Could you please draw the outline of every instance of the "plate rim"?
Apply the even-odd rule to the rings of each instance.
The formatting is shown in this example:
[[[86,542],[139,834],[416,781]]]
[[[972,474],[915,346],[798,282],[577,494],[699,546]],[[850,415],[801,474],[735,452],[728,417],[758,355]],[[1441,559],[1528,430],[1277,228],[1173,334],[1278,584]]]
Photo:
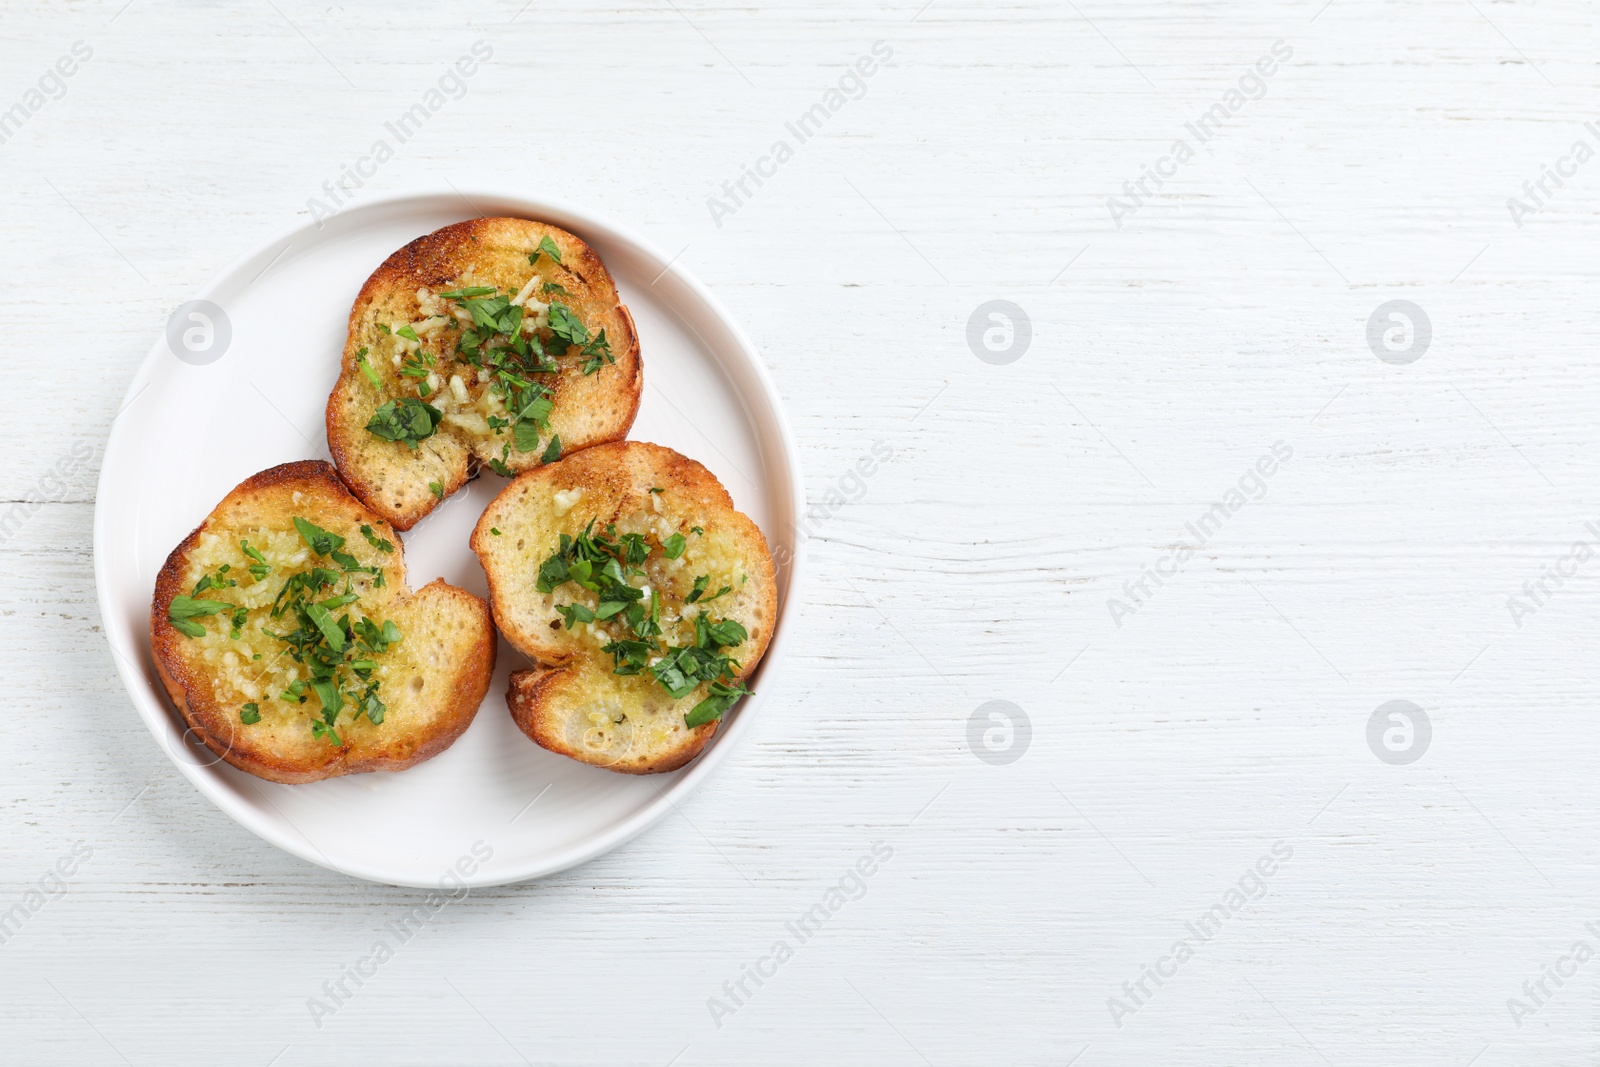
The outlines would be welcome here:
[[[340,210],[342,217],[391,211],[410,202],[461,198],[476,212],[476,201],[516,207],[530,218],[564,217],[644,255],[661,269],[655,280],[671,274],[729,334],[735,352],[747,366],[775,417],[768,433],[774,431],[790,481],[789,502],[793,528],[781,545],[787,557],[788,583],[779,606],[773,634],[759,668],[763,675],[773,675],[786,657],[792,629],[789,617],[800,609],[807,543],[799,534],[805,514],[804,483],[794,431],[769,368],[739,322],[706,285],[653,242],[609,216],[563,199],[494,188],[458,189],[452,184],[448,192],[426,185],[371,198]],[[177,712],[152,671],[137,668],[114,641],[107,558],[109,458],[126,429],[119,416],[130,407],[156,363],[169,354],[165,334],[160,332],[136,368],[103,445],[101,474],[97,480],[92,538],[97,606],[117,673],[137,713],[166,757],[208,801],[239,825],[273,846],[320,867],[375,883],[414,888],[440,888],[440,878],[425,881],[399,876],[374,864],[333,861],[284,818],[281,826],[238,800],[209,769],[178,758],[172,745],[184,745]],[[528,881],[569,870],[622,846],[661,820],[696,789],[729,756],[763,705],[770,686],[746,699],[685,773],[605,832],[508,869],[496,862],[493,874],[482,867],[472,876],[449,873],[468,888],[484,888]],[[281,256],[301,238],[315,235],[321,224],[313,219],[287,226],[255,244],[213,274],[189,299],[208,299],[252,261],[282,244]],[[148,641],[136,641],[135,657],[154,667]]]

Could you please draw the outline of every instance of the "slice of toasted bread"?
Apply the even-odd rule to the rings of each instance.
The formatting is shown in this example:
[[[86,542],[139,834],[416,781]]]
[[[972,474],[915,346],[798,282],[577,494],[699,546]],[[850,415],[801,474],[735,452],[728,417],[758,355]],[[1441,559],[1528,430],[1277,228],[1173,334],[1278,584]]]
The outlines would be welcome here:
[[[755,523],[734,508],[727,491],[704,466],[666,447],[626,441],[594,447],[516,478],[489,504],[470,541],[487,574],[496,622],[508,642],[535,660],[535,668],[513,673],[508,702],[514,721],[531,739],[546,749],[613,771],[640,774],[675,770],[691,760],[716,733],[718,718],[690,727],[685,715],[724,711],[767,649],[777,618],[776,578],[767,542]],[[602,587],[591,591],[572,578],[586,530],[620,553],[615,573],[639,593],[641,615],[654,604],[661,633],[642,642],[627,610],[605,618],[605,600],[622,603],[615,586],[596,580],[605,564],[591,560],[589,581]],[[736,659],[717,678],[702,678],[687,692],[680,676],[675,698],[651,669],[674,657],[674,650],[698,647]],[[615,673],[624,640],[654,646],[636,650],[635,674]],[[706,640],[694,617],[703,613],[707,632],[726,619],[743,628]],[[547,571],[546,566],[565,547],[572,560]],[[699,603],[688,602],[701,577]],[[720,708],[703,704],[721,693]],[[552,586],[564,567],[569,577]],[[627,555],[630,540],[639,554]]]
[[[169,556],[157,579],[151,617],[152,650],[162,680],[182,716],[210,749],[233,766],[271,781],[295,784],[364,771],[405,769],[442,752],[469,726],[490,683],[496,648],[491,616],[485,601],[438,579],[414,593],[406,588],[403,548],[388,524],[350,495],[330,464],[313,461],[284,464],[256,474],[235,488]],[[331,662],[339,709],[329,731],[321,692],[309,684],[320,671],[312,666],[319,656]],[[326,606],[348,590],[356,600]]]
[[[515,218],[482,218],[441,228],[395,251],[367,280],[352,307],[340,375],[328,401],[326,420],[329,448],[341,475],[359,498],[400,530],[409,529],[486,464],[508,474],[536,467],[557,436],[560,455],[625,437],[636,415],[643,381],[635,326],[604,265],[586,242],[550,224]],[[516,353],[507,343],[512,336],[529,350]]]

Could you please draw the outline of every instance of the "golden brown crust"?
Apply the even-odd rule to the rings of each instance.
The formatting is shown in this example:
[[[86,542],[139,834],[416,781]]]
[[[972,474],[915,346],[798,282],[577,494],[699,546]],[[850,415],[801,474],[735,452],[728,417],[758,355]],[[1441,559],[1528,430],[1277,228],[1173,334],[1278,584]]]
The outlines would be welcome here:
[[[252,476],[231,491],[210,515],[172,551],[157,577],[150,621],[152,653],[163,685],[188,726],[213,753],[237,768],[273,782],[300,784],[352,773],[404,770],[447,749],[470,725],[492,678],[496,649],[494,631],[487,603],[438,579],[414,593],[405,593],[403,547],[382,519],[353,498],[330,465],[318,460],[280,465]],[[422,730],[407,730],[404,722],[391,718],[365,736],[337,747],[324,741],[313,746],[277,744],[277,735],[248,728],[239,722],[237,705],[222,706],[213,696],[215,667],[201,661],[191,640],[172,626],[168,614],[173,599],[189,589],[193,555],[204,533],[242,507],[257,514],[272,513],[280,499],[299,493],[300,499],[281,512],[294,511],[330,529],[340,522],[370,523],[379,537],[388,535],[395,548],[385,568],[396,588],[387,605],[396,612],[412,607],[452,617],[466,640],[452,648],[453,675],[444,681],[443,705]]]
[[[554,543],[548,514],[556,491],[579,494],[569,525],[580,527],[592,515],[600,527],[652,507],[650,488],[659,488],[669,524],[685,531],[694,523],[717,535],[751,580],[723,605],[726,615],[745,621],[750,639],[738,648],[737,680],[745,680],[756,668],[770,643],[777,617],[776,576],[766,539],[754,522],[736,510],[726,489],[706,467],[668,448],[643,441],[599,445],[519,476],[488,505],[470,540],[486,571],[495,620],[506,640],[535,661],[535,669],[514,672],[507,700],[516,725],[542,748],[618,772],[640,774],[674,770],[692,760],[714,736],[718,723],[635,736],[627,722],[606,731],[606,744],[578,746],[582,723],[573,724],[574,709],[592,699],[594,647],[577,644],[554,611],[552,598],[534,591],[532,576]],[[670,709],[679,723],[688,704]]]
[[[384,398],[402,394],[392,383],[374,391],[358,366],[359,351],[379,352],[378,320],[409,322],[419,317],[417,289],[437,290],[458,282],[469,270],[483,273],[482,280],[505,286],[531,271],[568,287],[563,297],[594,334],[604,328],[616,361],[593,375],[583,376],[572,359],[562,359],[562,373],[539,378],[553,390],[550,432],[561,435],[563,454],[625,438],[637,414],[644,381],[637,332],[628,309],[621,304],[611,275],[594,251],[578,237],[547,223],[513,218],[481,218],[447,226],[415,240],[390,255],[364,283],[352,307],[340,376],[329,398],[325,420],[330,451],[341,476],[360,499],[401,530],[407,530],[474,475],[493,456],[516,472],[537,467],[540,452],[499,454],[504,435],[491,437],[444,424],[416,450],[372,436],[364,426]],[[545,236],[552,239],[563,255],[559,265],[544,256],[535,268],[526,264],[526,255]],[[374,360],[375,371],[387,379],[392,372]],[[442,487],[442,497],[428,490],[430,481]]]
[[[566,672],[560,669],[546,670],[533,669],[512,672],[507,698],[509,710],[516,725],[531,739],[546,750],[619,773],[638,775],[664,773],[679,769],[694,759],[717,732],[719,722],[712,722],[686,731],[680,743],[656,750],[633,751],[632,746],[624,745],[600,754],[569,744],[565,733],[554,726],[548,709]]]

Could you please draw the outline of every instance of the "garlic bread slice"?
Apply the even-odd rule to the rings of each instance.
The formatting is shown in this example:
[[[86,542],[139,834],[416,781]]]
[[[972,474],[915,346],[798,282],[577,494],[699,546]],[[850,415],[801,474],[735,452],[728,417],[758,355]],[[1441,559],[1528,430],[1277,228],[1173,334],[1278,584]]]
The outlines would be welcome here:
[[[775,571],[766,540],[754,522],[736,509],[721,483],[703,465],[661,445],[622,441],[594,447],[517,477],[489,505],[472,535],[472,546],[487,573],[496,623],[509,642],[536,662],[534,668],[513,673],[507,703],[519,728],[545,749],[612,771],[639,774],[677,770],[708,743],[767,648],[778,616]]]
[[[351,310],[341,372],[328,401],[326,423],[330,451],[342,477],[356,495],[398,529],[407,530],[486,465],[507,477],[594,444],[624,439],[637,412],[643,378],[636,331],[607,269],[585,241],[550,224],[517,218],[481,218],[444,227],[412,242],[391,255],[364,284]]]
[[[169,556],[157,579],[151,617],[152,651],[162,680],[183,718],[211,750],[235,767],[270,781],[295,784],[364,771],[406,769],[445,750],[469,726],[490,683],[497,646],[486,602],[439,579],[412,593],[406,586],[402,546],[389,523],[354,499],[327,462],[287,463],[256,474],[235,488]]]

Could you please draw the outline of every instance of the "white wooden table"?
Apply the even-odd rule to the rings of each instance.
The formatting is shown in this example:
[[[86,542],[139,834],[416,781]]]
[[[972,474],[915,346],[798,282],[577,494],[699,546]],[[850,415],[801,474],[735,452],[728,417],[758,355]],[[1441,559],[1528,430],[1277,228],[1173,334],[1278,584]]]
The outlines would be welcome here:
[[[24,1],[0,11],[0,156],[7,389],[0,544],[0,915],[23,905],[0,947],[0,1061],[10,1064],[1187,1064],[1581,1064],[1600,1054],[1596,641],[1600,641],[1595,262],[1600,206],[1600,142],[1593,7],[1575,1],[932,3],[722,6],[700,2],[339,6]],[[90,532],[102,442],[136,366],[173,309],[243,249],[311,214],[342,177],[351,197],[452,184],[534,190],[612,214],[675,252],[730,305],[770,361],[802,443],[816,517],[799,641],[751,738],[682,813],[602,860],[539,883],[477,892],[441,908],[382,965],[360,961],[426,893],[357,883],[274,850],[221,816],[181,778],[129,707],[97,621]],[[460,83],[439,80],[478,41],[493,54]],[[419,102],[407,139],[388,128]]]

